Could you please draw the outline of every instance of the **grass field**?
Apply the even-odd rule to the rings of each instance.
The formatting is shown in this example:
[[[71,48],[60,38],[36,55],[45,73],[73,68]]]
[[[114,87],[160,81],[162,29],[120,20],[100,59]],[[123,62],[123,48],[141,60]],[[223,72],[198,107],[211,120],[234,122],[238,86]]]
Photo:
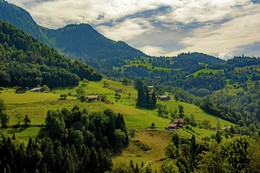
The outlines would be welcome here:
[[[170,141],[172,133],[178,133],[182,137],[191,137],[193,133],[197,137],[199,142],[203,137],[209,137],[216,132],[203,129],[193,128],[193,132],[185,130],[179,130],[176,132],[170,132],[165,129],[172,119],[168,118],[159,117],[157,110],[149,110],[136,107],[137,91],[131,86],[126,86],[119,83],[104,78],[101,82],[82,82],[78,87],[70,88],[58,88],[53,90],[49,93],[37,93],[27,92],[23,94],[16,94],[14,89],[6,89],[0,93],[0,99],[3,99],[6,106],[6,112],[10,117],[10,121],[8,125],[16,125],[18,121],[18,117],[28,115],[31,120],[31,125],[45,125],[45,118],[48,110],[55,110],[65,108],[71,109],[75,104],[82,108],[86,108],[89,112],[98,111],[102,111],[108,108],[123,114],[128,128],[135,130],[136,136],[130,140],[138,140],[150,147],[152,150],[144,151],[142,150],[132,142],[130,144],[128,148],[120,155],[114,157],[112,161],[116,164],[122,162],[129,164],[130,160],[132,160],[140,165],[143,162],[151,162],[153,169],[159,171],[162,163],[160,160],[164,158],[164,149]],[[159,104],[166,105],[168,111],[177,111],[180,104],[184,107],[184,114],[189,117],[193,114],[197,123],[199,123],[205,119],[209,120],[212,126],[216,127],[218,120],[223,128],[226,125],[233,125],[230,123],[207,114],[198,107],[187,103],[177,101],[172,98],[170,101],[158,101]],[[29,138],[35,138],[38,136],[42,136],[47,133],[46,129],[38,127],[30,127],[23,129],[16,129],[10,128],[0,131],[5,135],[12,137],[13,133],[15,134],[17,140],[26,143]],[[100,101],[95,101],[91,103],[81,102],[76,99],[77,91],[78,88],[84,88],[84,94],[97,94],[106,96],[109,103],[104,103]],[[59,100],[60,94],[64,94],[71,95],[65,100]],[[116,89],[121,89],[120,99],[115,98]],[[156,128],[152,131],[150,127],[153,122]],[[104,83],[108,84],[104,88]]]
[[[169,72],[172,70],[169,68],[154,66],[149,62],[149,59],[145,59],[141,60],[142,59],[135,59],[137,60],[130,61],[126,61],[126,65],[124,65],[121,69],[123,70],[124,68],[135,67],[140,67],[138,66],[146,67],[148,70],[153,71],[151,70],[164,71]]]
[[[192,74],[196,77],[197,77],[199,73],[211,73],[215,74],[223,72],[223,70],[212,69],[204,68],[206,69],[202,69],[197,71]]]
[[[210,115],[206,113],[198,107],[194,105],[183,102],[177,101],[173,99],[169,100],[171,101],[159,101],[160,104],[163,104],[167,106],[167,109],[174,111],[178,110],[178,106],[181,105],[184,107],[184,114],[188,117],[190,117],[193,113],[196,122],[197,124],[202,122],[204,120],[209,120],[209,121],[213,128],[217,126],[217,121],[219,121],[221,125],[221,127],[225,127],[223,126],[227,125],[229,126],[233,124],[229,122],[215,117]]]
[[[166,148],[170,141],[172,133],[167,131],[153,130],[136,130],[135,133],[135,137],[131,140],[137,140],[150,147],[151,149],[147,151],[144,151],[137,146],[132,142],[131,142],[129,147],[120,155],[113,158],[113,163],[115,164],[119,164],[117,163],[122,162],[126,164],[129,164],[131,160],[135,163],[136,163],[140,166],[143,161],[144,165],[146,162],[150,162],[154,172],[156,169],[158,173],[159,172],[161,164],[164,162],[160,161],[161,160],[165,159],[164,148]]]

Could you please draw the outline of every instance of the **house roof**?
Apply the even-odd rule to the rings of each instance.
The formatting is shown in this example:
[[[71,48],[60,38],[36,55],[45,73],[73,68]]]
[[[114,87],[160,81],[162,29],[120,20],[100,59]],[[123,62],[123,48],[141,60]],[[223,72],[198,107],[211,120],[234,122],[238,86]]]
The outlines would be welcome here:
[[[173,128],[174,128],[178,125],[176,124],[172,124],[172,123],[168,125],[168,127]]]
[[[98,95],[88,95],[84,98],[93,99],[97,99],[98,97]]]
[[[162,95],[158,97],[161,99],[167,98],[171,98],[170,97],[169,95]]]
[[[175,117],[174,122],[183,122],[185,120],[182,118],[176,118]]]
[[[183,123],[184,121],[185,120],[181,118],[177,118],[172,121],[174,123]]]
[[[42,90],[42,87],[36,87],[38,88],[33,88],[29,91],[38,91]]]

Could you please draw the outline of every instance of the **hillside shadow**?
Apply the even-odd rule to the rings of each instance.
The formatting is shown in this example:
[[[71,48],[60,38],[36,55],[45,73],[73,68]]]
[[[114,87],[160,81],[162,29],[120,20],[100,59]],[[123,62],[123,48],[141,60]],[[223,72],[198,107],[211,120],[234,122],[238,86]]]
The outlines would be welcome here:
[[[11,128],[7,130],[8,134],[11,134],[18,133],[22,132],[28,128],[30,126],[21,126],[17,127]]]
[[[49,132],[50,132],[48,128],[44,127],[45,128],[41,128],[37,136],[37,138],[40,138],[41,139],[47,136],[49,136]]]

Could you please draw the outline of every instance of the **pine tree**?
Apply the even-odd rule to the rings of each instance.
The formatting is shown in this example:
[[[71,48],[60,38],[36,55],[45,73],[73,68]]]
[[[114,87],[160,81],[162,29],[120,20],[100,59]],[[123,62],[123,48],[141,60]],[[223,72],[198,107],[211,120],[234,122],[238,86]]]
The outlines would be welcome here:
[[[111,170],[112,166],[112,162],[111,158],[108,154],[107,152],[103,152],[102,148],[101,147],[98,151],[98,159],[99,163],[98,170],[99,168],[98,172],[105,172]]]
[[[145,101],[145,94],[143,86],[142,88],[141,86],[138,90],[137,102],[137,106],[143,106],[143,105]]]
[[[152,95],[152,103],[153,109],[155,107],[157,102],[155,92],[153,92]]]
[[[216,142],[219,143],[220,143],[222,139],[221,138],[221,133],[218,131],[217,130],[216,137]]]
[[[96,150],[93,148],[91,148],[90,153],[90,157],[89,161],[90,161],[89,167],[89,171],[92,172],[97,172],[98,170],[97,169],[99,164],[98,157]]]
[[[62,170],[61,172],[64,173],[74,173],[75,171],[74,165],[75,166],[73,161],[72,160],[69,152],[67,152],[65,158],[65,159]]]
[[[52,140],[48,140],[46,144],[46,147],[43,153],[44,155],[44,161],[47,165],[48,170],[54,170],[55,168],[55,161],[54,148]]]
[[[88,147],[84,147],[86,146],[84,144],[82,151],[81,150],[82,154],[81,152],[82,157],[81,160],[81,164],[80,162],[81,166],[79,168],[79,172],[80,172],[84,173],[89,171],[88,168],[89,170],[90,160],[90,152]]]
[[[134,171],[135,168],[132,160],[131,160],[129,164],[130,168]]]
[[[23,121],[24,121],[24,125],[27,126],[29,125],[31,121],[29,117],[27,116],[29,115],[26,115]]]

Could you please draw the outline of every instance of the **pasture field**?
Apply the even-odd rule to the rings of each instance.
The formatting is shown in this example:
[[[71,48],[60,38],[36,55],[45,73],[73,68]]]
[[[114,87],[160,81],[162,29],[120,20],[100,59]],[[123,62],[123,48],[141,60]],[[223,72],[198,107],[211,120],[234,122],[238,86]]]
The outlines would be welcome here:
[[[172,132],[157,130],[148,129],[144,130],[136,130],[135,132],[135,136],[127,149],[125,150],[124,150],[122,154],[113,158],[113,162],[115,165],[120,163],[124,163],[128,166],[131,160],[136,164],[136,163],[140,166],[143,162],[144,164],[148,162],[150,162],[154,172],[156,169],[158,173],[165,157],[164,148],[166,148],[169,143],[171,139]],[[143,144],[147,145],[150,149],[146,151],[144,151],[136,144],[132,141],[139,141]]]
[[[197,77],[199,73],[213,73],[214,74],[221,73],[225,72],[222,70],[212,69],[204,68],[206,69],[202,69],[197,71],[192,74],[196,77]]]
[[[131,86],[125,86],[118,82],[112,81],[104,78],[101,82],[81,82],[78,87],[66,88],[57,88],[48,93],[39,93],[27,92],[23,94],[16,94],[14,89],[10,89],[10,88],[2,90],[0,94],[0,99],[3,99],[6,107],[6,112],[10,117],[10,121],[8,125],[12,126],[17,124],[19,117],[25,117],[27,114],[31,120],[31,127],[25,128],[8,128],[0,131],[3,134],[11,137],[15,134],[16,139],[26,144],[29,138],[41,137],[47,134],[48,130],[40,127],[45,125],[45,118],[48,110],[55,110],[65,108],[72,109],[75,104],[81,108],[86,108],[89,112],[98,111],[102,111],[108,108],[123,114],[128,129],[135,131],[135,136],[131,138],[130,146],[118,156],[114,156],[113,161],[114,164],[118,164],[122,162],[129,165],[130,160],[141,165],[142,162],[150,162],[154,170],[159,171],[165,157],[164,152],[164,148],[170,143],[172,133],[177,133],[182,137],[191,138],[192,134],[196,135],[198,137],[198,141],[202,141],[202,138],[208,137],[217,132],[208,130],[192,127],[193,131],[182,129],[172,132],[165,130],[165,129],[172,119],[169,115],[165,118],[158,116],[158,109],[150,110],[136,107],[137,91]],[[217,127],[217,121],[219,121],[222,128],[226,125],[231,125],[233,124],[226,121],[207,114],[198,107],[193,105],[174,100],[172,96],[170,101],[158,101],[159,104],[166,105],[168,111],[178,111],[178,106],[181,105],[184,107],[184,114],[189,117],[193,114],[197,124],[201,123],[204,119],[208,120],[213,127]],[[105,96],[107,101],[106,103],[99,101],[95,101],[90,103],[86,102],[82,102],[77,99],[77,89],[82,88],[85,95],[90,94],[96,94]],[[150,149],[144,152],[134,141],[139,141],[149,147]],[[61,94],[68,94],[67,100],[59,100]],[[121,89],[120,98],[115,96],[117,89]],[[150,128],[152,123],[156,124],[154,129]],[[107,85],[104,87],[104,82]]]
[[[151,71],[153,70],[162,71],[169,72],[172,70],[169,68],[154,66],[149,62],[149,59],[142,59],[144,60],[138,59],[136,59],[131,61],[130,60],[126,61],[126,65],[122,66],[124,67],[119,67],[123,70],[125,69],[123,68],[136,67],[145,67],[149,70]]]
[[[195,120],[197,124],[202,122],[204,120],[208,120],[212,126],[212,127],[216,127],[217,126],[217,122],[219,121],[222,128],[226,125],[226,126],[230,126],[233,125],[233,124],[225,120],[218,118],[215,117],[206,113],[198,107],[194,105],[183,102],[177,101],[172,98],[168,101],[159,101],[160,104],[164,104],[170,111],[178,111],[178,106],[181,105],[184,107],[184,113],[187,117],[191,117],[192,113],[194,116]]]

